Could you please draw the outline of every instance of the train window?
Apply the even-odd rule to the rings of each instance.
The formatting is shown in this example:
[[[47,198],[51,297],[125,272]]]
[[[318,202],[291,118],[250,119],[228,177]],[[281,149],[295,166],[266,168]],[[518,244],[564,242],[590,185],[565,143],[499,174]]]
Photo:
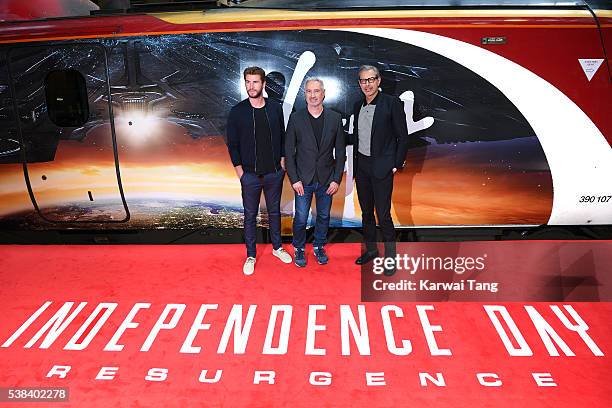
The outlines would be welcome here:
[[[89,115],[88,99],[85,79],[79,71],[70,69],[68,70],[55,70],[48,73],[45,80],[45,91],[48,114],[52,122],[58,126],[67,127],[80,126],[87,122]]]

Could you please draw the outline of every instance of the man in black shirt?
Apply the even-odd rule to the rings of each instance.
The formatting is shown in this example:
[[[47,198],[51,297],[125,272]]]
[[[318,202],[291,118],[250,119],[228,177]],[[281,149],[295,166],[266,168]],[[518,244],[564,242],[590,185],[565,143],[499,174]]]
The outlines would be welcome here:
[[[281,228],[280,203],[284,174],[284,142],[285,134],[283,114],[281,106],[263,97],[263,90],[265,86],[265,72],[260,67],[250,67],[244,70],[244,77],[248,98],[235,105],[230,111],[227,124],[227,138],[228,150],[237,175],[241,183],[244,212],[244,231],[247,250],[247,258],[243,267],[244,275],[253,274],[256,260],[256,222],[262,189],[264,193],[269,219],[270,234],[273,246],[272,254],[285,263],[291,263],[292,258],[281,246]]]
[[[313,195],[316,199],[316,218],[313,248],[318,264],[325,264],[329,261],[323,246],[326,244],[333,195],[337,192],[341,181],[345,162],[345,142],[340,113],[324,108],[322,104],[325,96],[323,81],[317,78],[308,78],[305,83],[304,91],[308,108],[291,113],[287,129],[286,143],[287,171],[295,193],[295,212],[293,226],[293,244],[295,248],[294,261],[297,266],[302,267],[306,266],[305,245],[306,235],[305,231]]]

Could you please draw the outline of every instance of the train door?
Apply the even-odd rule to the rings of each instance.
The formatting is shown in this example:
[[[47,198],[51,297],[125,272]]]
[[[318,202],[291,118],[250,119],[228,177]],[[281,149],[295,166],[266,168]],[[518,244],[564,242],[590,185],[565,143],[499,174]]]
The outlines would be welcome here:
[[[106,50],[102,45],[91,43],[24,46],[12,48],[8,54],[9,73],[15,109],[18,113],[18,128],[24,150],[25,163],[24,167],[25,177],[31,200],[39,214],[46,220],[55,223],[106,222],[123,222],[129,220],[129,213],[122,190],[111,103]]]

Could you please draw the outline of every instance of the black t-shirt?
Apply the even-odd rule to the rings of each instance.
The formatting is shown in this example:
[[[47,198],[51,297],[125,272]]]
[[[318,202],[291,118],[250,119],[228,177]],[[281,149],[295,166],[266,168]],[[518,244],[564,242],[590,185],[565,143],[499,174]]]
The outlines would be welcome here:
[[[323,130],[324,114],[324,110],[318,118],[316,118],[309,113],[310,122],[316,139],[317,145],[320,149],[320,146]]]
[[[275,167],[274,163],[271,136],[271,131],[266,112],[264,107],[260,108],[254,108],[255,129],[256,143],[256,173],[259,175],[275,172]]]
[[[316,118],[309,113],[309,117],[311,126],[315,136],[317,147],[320,148],[323,130],[324,118],[324,111],[318,116],[320,117]],[[318,176],[318,172],[316,169],[311,183],[316,183],[321,182]]]

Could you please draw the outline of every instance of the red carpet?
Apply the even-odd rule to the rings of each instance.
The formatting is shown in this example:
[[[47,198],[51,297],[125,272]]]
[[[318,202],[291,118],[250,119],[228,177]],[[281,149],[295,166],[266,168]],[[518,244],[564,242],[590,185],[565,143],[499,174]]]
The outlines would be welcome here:
[[[610,303],[574,303],[570,304],[589,327],[588,335],[605,355],[598,357],[582,338],[564,326],[546,303],[531,303],[576,356],[550,355],[522,303],[504,303],[533,352],[532,356],[510,357],[481,303],[394,303],[405,313],[402,318],[391,315],[396,346],[401,347],[401,339],[411,340],[412,352],[407,355],[393,355],[388,348],[381,313],[382,303],[364,303],[369,337],[361,343],[361,355],[349,328],[345,333],[350,349],[342,349],[341,305],[346,305],[359,323],[360,271],[352,262],[360,250],[358,245],[336,244],[327,246],[331,261],[327,266],[317,266],[311,254],[306,270],[283,264],[271,255],[270,246],[260,246],[255,275],[246,278],[241,271],[245,251],[243,245],[161,246],[0,246],[0,345],[0,387],[69,387],[70,403],[48,403],[52,406],[97,407],[122,406],[130,407],[213,406],[240,407],[298,406],[525,407],[603,407],[612,405],[611,367]],[[286,355],[263,354],[272,305],[292,305]],[[242,324],[246,320],[249,306],[256,305],[250,330],[244,328],[244,353],[235,347],[233,331],[226,350],[218,350],[233,306],[242,304]],[[63,330],[52,343],[47,332],[29,348],[24,347],[66,302],[74,302],[71,312],[82,302],[88,302],[72,322],[57,330]],[[72,337],[78,343],[85,341],[100,314],[83,334],[74,336],[99,303],[118,304],[84,350],[64,350]],[[434,307],[426,312],[431,324],[442,328],[433,334],[440,349],[450,349],[452,355],[432,355],[416,305]],[[175,318],[176,328],[160,330],[147,351],[140,351],[168,304],[185,305],[184,312],[166,317],[166,324]],[[115,342],[124,346],[121,351],[103,351],[136,303],[150,303],[150,308],[141,308],[132,319],[139,327],[127,329]],[[202,304],[218,305],[209,307],[192,341],[186,341]],[[483,386],[478,382],[477,373],[495,373],[502,386]],[[274,384],[253,384],[256,371],[275,371]],[[308,326],[314,331],[314,348],[324,350],[325,355],[306,355]],[[54,365],[71,367],[66,379],[45,377]],[[46,302],[52,302],[30,326],[18,336],[12,336]],[[556,386],[537,386],[532,373],[549,373]],[[165,381],[150,381],[145,378],[151,368],[167,369]],[[213,378],[217,370],[223,370],[218,383],[200,383],[200,371],[208,369],[208,378]],[[119,367],[113,379],[95,379],[102,367]],[[428,373],[446,386],[420,383],[419,373]],[[316,315],[316,322],[308,323],[309,305],[326,305]],[[277,320],[272,346],[279,346],[282,312]],[[312,372],[325,372],[313,378],[331,385],[313,385],[308,382]],[[384,376],[384,385],[366,385],[367,374],[375,381]],[[180,352],[189,345],[202,348],[198,353]],[[493,383],[497,378],[485,376],[483,381]],[[45,338],[51,343],[47,348],[40,348]]]

